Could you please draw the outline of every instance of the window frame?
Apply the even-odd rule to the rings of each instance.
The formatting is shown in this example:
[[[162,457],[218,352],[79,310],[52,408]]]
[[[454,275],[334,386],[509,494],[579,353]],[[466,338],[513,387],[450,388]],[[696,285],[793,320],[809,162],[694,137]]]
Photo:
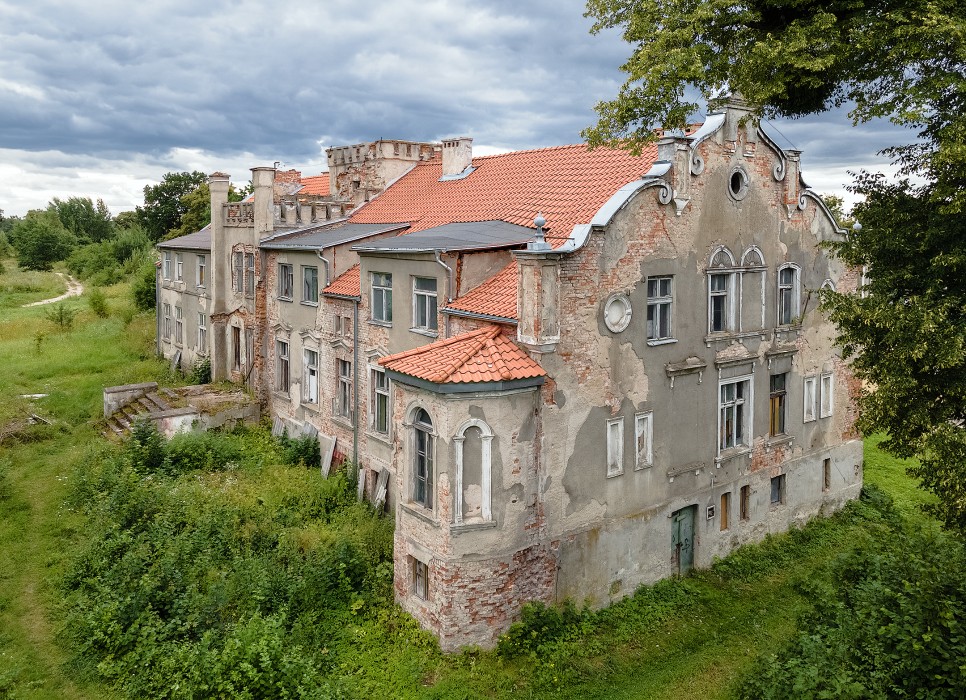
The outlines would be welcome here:
[[[434,277],[427,277],[413,276],[412,281],[412,323],[411,330],[434,334],[438,332],[438,280]],[[419,288],[419,282],[432,282],[433,290]],[[425,316],[425,323],[419,324],[419,315],[421,311]]]
[[[205,288],[207,285],[207,256],[204,254],[196,254],[196,286],[200,288]]]
[[[370,320],[375,323],[387,325],[392,325],[392,273],[370,272]]]
[[[718,386],[718,410],[717,453],[719,457],[726,452],[737,451],[746,451],[752,449],[754,437],[754,376],[750,374],[727,379],[720,380]],[[731,440],[726,440],[725,432],[728,419],[725,412],[732,408],[734,417],[732,424],[734,428],[731,432]],[[723,401],[723,390],[730,385],[736,386],[733,400]],[[746,396],[739,396],[738,385],[745,385],[743,390]]]
[[[640,470],[653,466],[653,411],[635,413],[635,445],[636,449],[635,470]],[[644,451],[641,449],[641,443],[642,437],[646,443]]]
[[[302,265],[302,296],[301,303],[309,305],[317,306],[319,302],[318,266],[310,266]],[[310,272],[313,279],[311,282],[308,278]]]
[[[183,253],[175,253],[175,280],[183,282]]]
[[[731,514],[730,510],[731,500],[731,491],[721,492],[719,499],[719,531],[723,532],[729,530],[731,525]]]
[[[734,310],[735,302],[735,285],[736,273],[732,271],[719,271],[708,272],[708,334],[722,334],[733,333],[735,329],[735,314]],[[721,309],[721,328],[715,329],[716,323],[715,298],[722,298]],[[715,278],[724,278],[724,285],[722,289],[714,290],[714,282]]]
[[[352,361],[341,358],[336,358],[336,374],[337,394],[335,398],[335,416],[351,421],[352,415],[352,401],[353,397],[352,390],[353,386],[352,365]]]
[[[245,276],[244,281],[244,293],[246,297],[254,298],[255,292],[255,253],[244,252],[243,257],[245,267],[244,272]]]
[[[605,436],[606,440],[606,477],[611,478],[622,475],[624,471],[624,422],[623,417],[607,419]]]
[[[288,395],[290,391],[290,343],[288,340],[276,337],[276,377],[275,386],[277,392]]]
[[[803,377],[803,423],[814,422],[818,417],[818,400],[819,390],[818,377],[813,375]]]
[[[205,353],[208,351],[207,342],[207,315],[203,312],[198,312],[198,324],[197,351],[200,353]]]
[[[776,283],[776,325],[780,327],[785,326],[794,326],[799,325],[801,313],[801,271],[798,265],[791,263],[787,263],[778,267]],[[791,273],[791,281],[782,281],[783,273]]]
[[[424,409],[420,407],[414,410],[412,424],[413,429],[412,448],[412,477],[411,502],[432,511],[434,507],[434,457],[436,432],[430,414]],[[426,415],[427,421],[420,420],[422,415]]]
[[[165,341],[170,342],[172,333],[172,311],[171,304],[167,302],[162,304],[163,320],[163,336]]]
[[[245,290],[245,274],[244,261],[245,255],[244,251],[238,250],[233,253],[234,273],[234,277],[233,292],[243,294]]]
[[[278,285],[278,299],[282,301],[292,302],[294,297],[294,268],[292,263],[279,262],[277,265]]]
[[[786,500],[786,474],[780,474],[771,478],[770,483],[770,507],[777,507],[785,504]]]
[[[787,435],[787,394],[788,372],[769,375],[769,437],[782,437]]]
[[[312,348],[303,348],[303,370],[302,393],[302,402],[313,405],[318,406],[320,401],[319,384],[319,350]],[[310,355],[314,356],[314,361],[310,359]]]
[[[163,252],[162,267],[162,279],[168,281],[172,279],[171,275],[172,269],[172,252],[167,250]]]
[[[412,590],[414,595],[421,600],[429,600],[429,565],[426,563],[414,557],[410,557],[412,561],[411,574]]]
[[[749,521],[751,517],[751,486],[747,484],[742,486],[739,491],[739,521]]]
[[[819,418],[827,418],[832,416],[834,412],[834,373],[830,372],[825,372],[820,375],[819,408]]]
[[[674,286],[674,275],[647,276],[646,283],[647,308],[645,330],[646,339],[649,344],[658,344],[674,340],[673,316]],[[656,294],[651,296],[651,284],[656,283]],[[667,294],[662,294],[663,282],[667,282]],[[666,320],[666,334],[661,333],[661,328]]]
[[[175,311],[175,345],[183,345],[184,333],[183,308],[181,306],[175,305],[174,309]]]
[[[390,425],[390,409],[391,381],[383,368],[370,366],[370,391],[369,428],[375,433],[388,437]],[[384,419],[384,426],[380,426],[380,414]],[[382,380],[377,379],[380,375]],[[382,410],[379,409],[382,403]]]

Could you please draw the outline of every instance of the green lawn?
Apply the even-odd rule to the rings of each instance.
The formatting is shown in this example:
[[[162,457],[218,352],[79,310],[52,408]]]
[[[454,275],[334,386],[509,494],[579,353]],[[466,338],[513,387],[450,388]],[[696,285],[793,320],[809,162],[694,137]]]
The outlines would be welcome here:
[[[595,616],[582,632],[533,653],[506,659],[492,653],[470,652],[446,658],[427,643],[413,643],[413,634],[394,635],[388,628],[402,629],[397,612],[367,611],[345,629],[345,637],[357,641],[329,669],[352,697],[493,698],[729,698],[758,656],[775,651],[795,632],[798,618],[810,603],[800,584],[818,575],[832,558],[878,533],[873,523],[846,514],[746,549],[710,570],[645,591]],[[61,332],[45,317],[45,307],[21,308],[20,304],[64,291],[47,273],[27,274],[4,261],[6,272],[0,274],[0,353],[6,368],[0,376],[0,431],[34,412],[53,424],[28,426],[0,444],[0,698],[105,698],[113,695],[95,679],[83,677],[69,662],[72,650],[62,647],[57,582],[86,533],[81,516],[65,507],[68,474],[91,460],[92,445],[101,440],[98,430],[102,386],[149,380],[176,381],[153,355],[154,319],[132,314],[125,285],[106,289],[111,316],[102,320],[91,314],[84,297],[66,302],[79,311],[72,332]],[[866,441],[866,481],[888,491],[908,518],[927,520],[918,507],[929,499],[904,472],[905,465],[879,451],[876,437]],[[43,399],[20,399],[20,394],[49,394]]]

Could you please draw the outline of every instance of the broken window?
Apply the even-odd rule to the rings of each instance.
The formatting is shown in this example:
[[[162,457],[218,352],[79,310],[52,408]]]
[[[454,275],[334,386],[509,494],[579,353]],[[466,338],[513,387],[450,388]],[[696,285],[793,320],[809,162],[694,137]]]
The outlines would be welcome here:
[[[238,251],[233,254],[234,266],[234,284],[233,288],[236,293],[244,293],[244,254],[242,251]]]
[[[293,265],[285,263],[278,263],[278,295],[281,300],[291,301],[293,297],[294,278]]]
[[[241,366],[241,357],[242,353],[241,348],[241,328],[232,325],[232,358],[233,356],[232,366],[234,370],[240,370]]]
[[[289,348],[289,343],[285,341],[276,339],[276,390],[283,393],[288,393],[290,381]]]
[[[770,436],[785,435],[785,416],[786,394],[786,386],[787,372],[770,376],[770,413],[769,432]]]
[[[431,331],[436,331],[438,326],[437,317],[437,280],[433,278],[414,277],[413,282],[413,328],[418,330]]]
[[[750,427],[751,423],[751,383],[750,378],[741,378],[720,383],[719,398],[719,453],[725,450],[740,447],[749,447],[751,443]]]
[[[751,492],[750,485],[741,486],[740,493],[740,516],[741,520],[750,520],[750,504]]]
[[[318,270],[315,266],[303,266],[302,270],[303,274],[303,280],[302,301],[306,303],[318,303],[319,297]]]
[[[428,599],[428,587],[429,569],[427,564],[417,559],[410,557],[412,564],[412,581],[413,591],[416,596],[424,600]]]
[[[607,476],[612,477],[617,476],[623,473],[623,418],[608,420],[606,425],[607,451]]]
[[[304,365],[303,370],[303,402],[314,404],[319,404],[318,362],[318,352],[310,349],[304,349],[303,352]]]
[[[245,294],[249,297],[254,297],[255,289],[255,257],[253,253],[244,253],[245,277]]]
[[[653,435],[652,422],[652,412],[636,414],[635,420],[636,459],[635,469],[641,469],[652,465],[652,439]]]
[[[646,333],[648,341],[668,340],[672,338],[672,277],[666,276],[664,277],[648,277],[647,282],[647,310]]]
[[[412,501],[429,509],[433,508],[433,482],[434,430],[430,416],[424,409],[418,408],[414,415],[413,491]]]
[[[730,510],[730,501],[731,493],[727,492],[720,495],[719,520],[719,528],[721,531],[725,531],[729,529]]]
[[[388,273],[371,273],[371,305],[370,316],[373,321],[388,323],[392,323],[392,275]]]
[[[785,503],[785,475],[782,474],[771,478],[771,492],[770,501],[772,505],[779,505]]]

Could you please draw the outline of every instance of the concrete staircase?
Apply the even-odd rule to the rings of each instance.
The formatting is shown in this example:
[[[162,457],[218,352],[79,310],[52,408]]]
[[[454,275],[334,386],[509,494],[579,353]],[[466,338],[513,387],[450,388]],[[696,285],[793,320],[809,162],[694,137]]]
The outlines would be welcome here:
[[[107,437],[125,438],[129,435],[135,422],[139,420],[152,420],[158,413],[170,411],[177,406],[183,406],[183,398],[176,392],[167,388],[159,388],[154,382],[138,385],[128,385],[124,387],[113,387],[109,389],[125,389],[115,402],[109,403],[105,398],[105,420],[106,426],[102,433]],[[108,414],[109,408],[113,410]]]

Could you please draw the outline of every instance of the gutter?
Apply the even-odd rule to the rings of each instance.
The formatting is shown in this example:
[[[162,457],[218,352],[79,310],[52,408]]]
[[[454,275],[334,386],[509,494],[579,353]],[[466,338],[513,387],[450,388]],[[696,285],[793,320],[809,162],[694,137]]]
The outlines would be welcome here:
[[[325,269],[325,284],[323,288],[329,286],[330,282],[330,263],[323,255],[325,248],[325,246],[316,250],[317,256],[324,265]]]

